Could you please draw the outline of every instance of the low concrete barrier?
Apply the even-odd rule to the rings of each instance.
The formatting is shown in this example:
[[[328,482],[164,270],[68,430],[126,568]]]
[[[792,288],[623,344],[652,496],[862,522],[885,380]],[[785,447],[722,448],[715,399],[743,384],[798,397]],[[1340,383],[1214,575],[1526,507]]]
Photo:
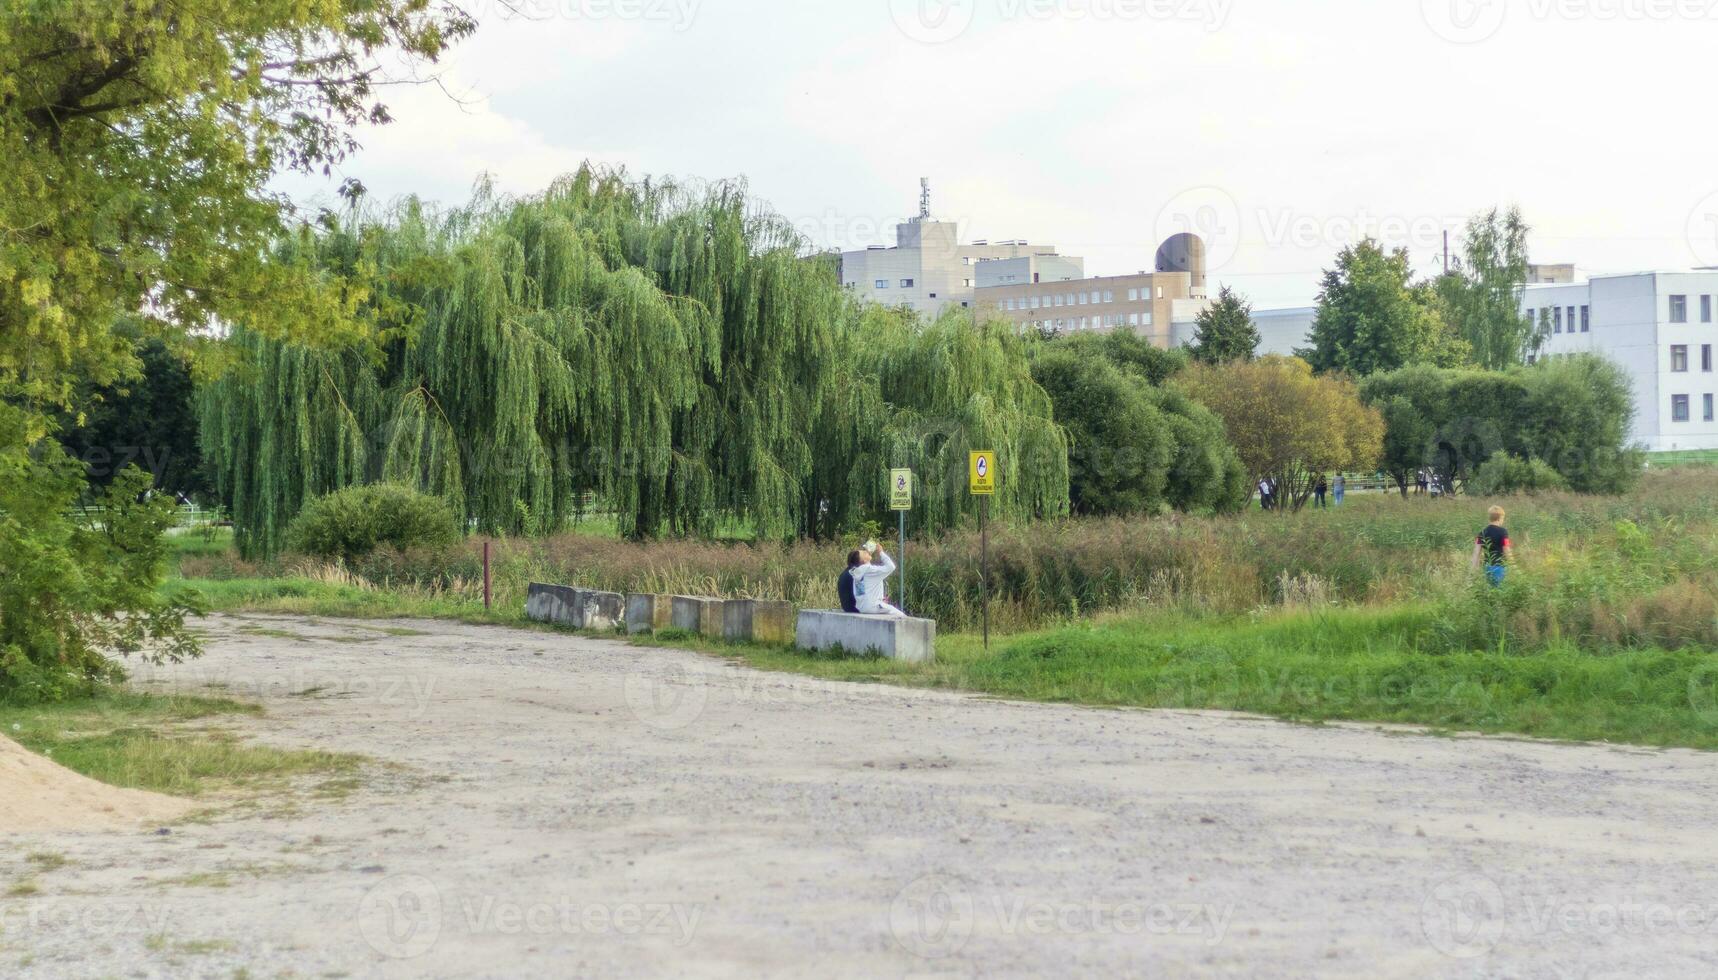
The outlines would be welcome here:
[[[583,609],[577,590],[568,586],[534,583],[529,583],[526,604],[526,617],[534,621],[552,623],[576,628],[580,625]]]
[[[671,624],[673,628],[694,632],[711,639],[720,639],[723,634],[723,599],[677,595],[672,597]]]
[[[626,598],[626,629],[629,634],[662,631],[672,626],[672,597],[660,594],[628,594]]]
[[[793,606],[785,601],[771,600],[729,599],[723,603],[723,638],[731,642],[752,642],[785,646],[793,643]]]
[[[887,658],[917,663],[934,662],[935,621],[926,619],[894,618],[820,610],[800,610],[797,622],[797,645],[803,649],[823,651],[839,649],[853,655],[865,655],[873,651]]]
[[[625,615],[625,600],[620,594],[575,588],[570,586],[532,583],[528,587],[526,606],[527,618],[535,621],[552,623],[579,629],[612,630],[617,629]]]
[[[623,624],[626,613],[625,597],[618,593],[597,591],[575,590],[581,605],[580,627],[588,630],[615,631]]]

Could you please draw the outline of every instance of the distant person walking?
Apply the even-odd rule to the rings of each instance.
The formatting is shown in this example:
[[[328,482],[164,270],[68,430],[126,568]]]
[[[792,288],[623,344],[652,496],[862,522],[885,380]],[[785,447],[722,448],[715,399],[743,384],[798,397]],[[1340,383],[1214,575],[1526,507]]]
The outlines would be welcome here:
[[[1272,509],[1273,503],[1273,482],[1267,477],[1261,479],[1258,484],[1258,490],[1262,509],[1267,510]]]
[[[1328,485],[1325,477],[1321,474],[1318,478],[1314,488],[1315,507],[1321,509],[1326,507],[1326,497],[1328,490]]]
[[[905,614],[899,609],[888,603],[885,588],[886,579],[896,571],[896,564],[873,540],[850,554],[847,573],[851,582],[855,611],[860,614],[904,618]]]
[[[1505,580],[1506,564],[1512,557],[1512,546],[1508,532],[1503,523],[1507,514],[1502,507],[1494,506],[1489,509],[1489,523],[1476,538],[1471,564],[1471,569],[1478,570],[1483,560],[1487,579],[1493,588],[1500,587]]]
[[[1416,477],[1415,490],[1416,494],[1426,494],[1428,487],[1428,478],[1427,473],[1423,468],[1417,471]]]
[[[1345,477],[1340,473],[1335,476],[1332,486],[1333,494],[1333,502],[1335,506],[1340,507],[1343,503],[1345,491]]]

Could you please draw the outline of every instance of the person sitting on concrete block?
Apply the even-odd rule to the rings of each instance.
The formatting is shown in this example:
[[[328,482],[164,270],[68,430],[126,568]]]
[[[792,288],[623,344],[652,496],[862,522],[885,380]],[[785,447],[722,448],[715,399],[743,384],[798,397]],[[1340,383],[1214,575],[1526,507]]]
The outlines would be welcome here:
[[[844,574],[851,586],[854,609],[848,610],[846,594],[842,595],[843,611],[894,618],[905,618],[904,612],[888,603],[885,588],[886,579],[896,570],[895,562],[873,540],[850,554],[848,571]]]

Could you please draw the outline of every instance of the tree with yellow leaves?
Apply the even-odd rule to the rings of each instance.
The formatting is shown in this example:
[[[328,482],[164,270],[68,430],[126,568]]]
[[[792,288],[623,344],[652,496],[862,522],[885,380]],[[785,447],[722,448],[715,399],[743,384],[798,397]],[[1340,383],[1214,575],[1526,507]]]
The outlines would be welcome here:
[[[1300,359],[1272,355],[1249,362],[1235,362],[1219,365],[1195,364],[1178,376],[1175,383],[1222,418],[1229,438],[1255,482],[1268,477],[1276,483],[1280,500],[1297,511],[1306,504],[1320,475],[1335,472],[1369,470],[1376,466],[1382,451],[1384,423],[1379,411],[1361,402],[1355,383],[1340,375],[1315,375],[1309,365]]]

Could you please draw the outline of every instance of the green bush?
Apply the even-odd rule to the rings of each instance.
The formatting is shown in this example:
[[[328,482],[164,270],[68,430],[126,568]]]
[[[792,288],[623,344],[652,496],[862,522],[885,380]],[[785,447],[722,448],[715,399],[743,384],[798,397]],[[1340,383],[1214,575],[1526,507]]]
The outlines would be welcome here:
[[[1082,515],[1152,514],[1172,509],[1190,512],[1232,511],[1244,506],[1251,485],[1219,417],[1176,389],[1160,387],[1161,379],[1186,362],[1184,353],[1159,352],[1128,334],[1081,333],[1044,344],[1032,362],[1032,376],[1051,398],[1056,422],[1067,431],[1071,509]]]
[[[385,483],[348,487],[311,501],[287,528],[288,547],[303,554],[343,562],[351,568],[380,547],[404,548],[432,548],[448,546],[459,537],[458,520],[451,506],[444,500],[398,484]]]
[[[1443,476],[1447,486],[1472,481],[1480,467],[1500,451],[1526,459],[1537,458],[1561,476],[1572,491],[1590,494],[1618,494],[1630,490],[1640,475],[1644,454],[1627,440],[1634,411],[1629,378],[1619,367],[1597,355],[1572,355],[1502,371],[1452,370],[1416,365],[1366,378],[1360,387],[1363,400],[1385,412],[1385,468],[1405,488],[1419,468],[1429,468]]]
[[[1470,493],[1488,496],[1512,494],[1531,494],[1568,489],[1568,481],[1552,467],[1536,457],[1525,459],[1500,450],[1493,455],[1474,472],[1469,484]]]
[[[200,610],[199,598],[180,587],[162,588],[167,566],[166,530],[175,520],[171,496],[150,493],[151,477],[136,467],[123,468],[106,490],[92,493],[85,485],[85,467],[50,439],[31,440],[30,417],[0,398],[0,702],[28,703],[58,701],[88,695],[101,682],[123,678],[124,672],[112,655],[137,653],[150,662],[179,661],[199,653],[198,640],[184,629],[185,617]]]

